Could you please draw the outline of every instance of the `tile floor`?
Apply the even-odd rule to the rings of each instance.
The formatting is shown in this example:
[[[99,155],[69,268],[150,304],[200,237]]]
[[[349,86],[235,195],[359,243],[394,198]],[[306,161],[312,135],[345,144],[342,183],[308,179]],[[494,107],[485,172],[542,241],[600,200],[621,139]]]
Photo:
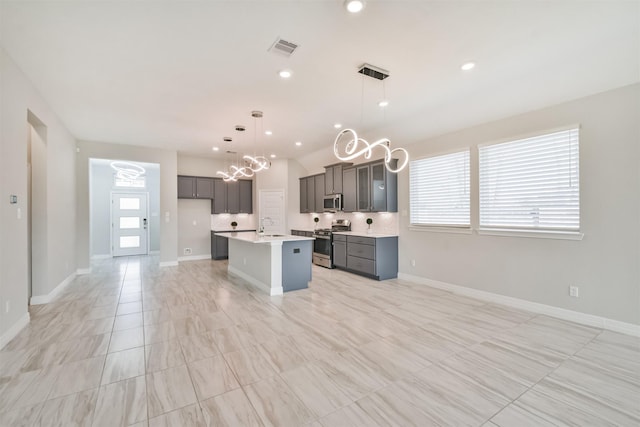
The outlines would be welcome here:
[[[78,277],[54,303],[31,307],[32,323],[0,352],[0,426],[278,426],[349,427],[453,425],[457,426],[640,425],[640,339],[483,302],[400,280],[376,282],[335,270],[314,267],[311,289],[293,292],[283,297],[270,297],[226,273],[226,262],[196,261],[160,270],[154,257],[130,257],[98,262],[90,275]]]

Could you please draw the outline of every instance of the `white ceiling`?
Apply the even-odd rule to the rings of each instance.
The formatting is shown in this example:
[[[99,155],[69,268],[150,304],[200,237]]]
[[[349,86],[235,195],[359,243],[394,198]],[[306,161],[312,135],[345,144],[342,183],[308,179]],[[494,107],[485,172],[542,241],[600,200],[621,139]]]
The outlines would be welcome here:
[[[223,136],[233,137],[232,149],[249,152],[254,142],[254,121],[249,112],[257,108],[265,113],[258,127],[274,130],[271,138],[258,134],[257,142],[280,157],[297,157],[331,145],[336,134],[335,121],[357,129],[367,140],[387,136],[395,146],[404,146],[435,135],[640,81],[640,2],[602,1],[369,1],[361,15],[349,15],[338,0],[312,1],[41,1],[1,1],[0,42],[78,139],[159,147],[197,155],[220,156],[230,146],[222,142]],[[357,74],[358,65],[367,62],[391,71],[384,88],[391,103],[383,113],[376,104],[383,96],[383,83]],[[266,51],[278,36],[301,45],[289,59]],[[278,78],[278,70],[289,68],[295,73],[288,82]],[[478,66],[468,73],[460,70],[461,64],[474,60]],[[243,136],[233,130],[236,123],[248,126]],[[213,145],[223,148],[217,155],[210,151]],[[296,149],[294,141],[304,142]]]

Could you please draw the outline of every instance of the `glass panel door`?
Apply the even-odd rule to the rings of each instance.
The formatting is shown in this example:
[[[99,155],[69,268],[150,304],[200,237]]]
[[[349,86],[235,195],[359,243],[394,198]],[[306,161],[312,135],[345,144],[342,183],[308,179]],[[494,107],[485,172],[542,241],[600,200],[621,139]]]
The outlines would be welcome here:
[[[112,193],[112,248],[113,256],[142,255],[147,255],[148,230],[147,193]]]
[[[387,191],[385,187],[385,173],[386,169],[383,163],[379,163],[370,165],[371,173],[371,183],[372,211],[379,212],[383,212],[387,210],[386,197]]]
[[[369,176],[369,166],[365,166],[357,168],[357,205],[358,211],[370,211],[370,199]]]

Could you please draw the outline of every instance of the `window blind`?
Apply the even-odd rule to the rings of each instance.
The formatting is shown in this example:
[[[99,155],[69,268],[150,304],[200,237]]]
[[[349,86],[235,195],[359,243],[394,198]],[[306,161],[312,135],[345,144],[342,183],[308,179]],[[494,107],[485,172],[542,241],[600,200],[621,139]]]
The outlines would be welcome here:
[[[410,224],[415,225],[464,226],[470,226],[470,202],[469,189],[470,185],[469,150],[450,154],[415,160],[410,162]]]
[[[509,142],[479,147],[480,226],[487,228],[527,229],[555,231],[578,231],[580,224],[579,195],[579,130],[576,128]]]

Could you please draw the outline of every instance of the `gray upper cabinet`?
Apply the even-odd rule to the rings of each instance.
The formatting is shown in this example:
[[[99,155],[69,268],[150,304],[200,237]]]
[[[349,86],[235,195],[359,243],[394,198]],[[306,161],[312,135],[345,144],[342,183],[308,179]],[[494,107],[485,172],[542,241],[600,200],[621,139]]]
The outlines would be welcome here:
[[[218,214],[227,213],[231,214],[246,213],[252,213],[252,181],[248,180],[241,180],[234,182],[225,182],[221,179],[214,179],[214,198],[212,204],[212,214]]]
[[[300,213],[305,213],[322,212],[323,208],[324,187],[325,185],[324,174],[321,174],[300,178]]]
[[[315,189],[315,208],[313,212],[323,212],[324,208],[324,201],[325,179],[325,175],[323,174],[321,175],[317,175],[314,177]]]
[[[340,163],[333,165],[325,166],[325,191],[324,189],[326,195],[341,194],[343,193],[343,171],[345,167],[352,165],[352,163]]]
[[[213,178],[197,177],[195,178],[196,184],[196,198],[200,198],[211,199],[214,197],[214,187]]]
[[[343,176],[344,184],[344,211],[353,211],[350,209],[355,203],[355,210],[362,212],[397,212],[397,174],[388,172],[383,161],[378,161],[370,163],[363,164],[351,169],[345,169]],[[393,159],[391,164],[395,167],[397,160]],[[353,194],[355,191],[355,198]]]
[[[196,196],[195,181],[194,177],[184,176],[178,176],[178,183],[177,187],[178,191],[178,198],[195,198]]]
[[[356,168],[348,168],[343,170],[343,210],[346,212],[353,212],[357,211],[357,198],[356,175]]]
[[[252,181],[248,180],[238,180],[239,186],[239,213],[252,213],[253,202],[252,185]]]
[[[357,206],[357,210],[361,212],[367,211],[371,211],[370,196],[370,168],[368,164],[364,166],[360,166],[356,168]]]
[[[214,195],[214,179],[206,177],[178,176],[178,198],[185,198],[212,199]]]

